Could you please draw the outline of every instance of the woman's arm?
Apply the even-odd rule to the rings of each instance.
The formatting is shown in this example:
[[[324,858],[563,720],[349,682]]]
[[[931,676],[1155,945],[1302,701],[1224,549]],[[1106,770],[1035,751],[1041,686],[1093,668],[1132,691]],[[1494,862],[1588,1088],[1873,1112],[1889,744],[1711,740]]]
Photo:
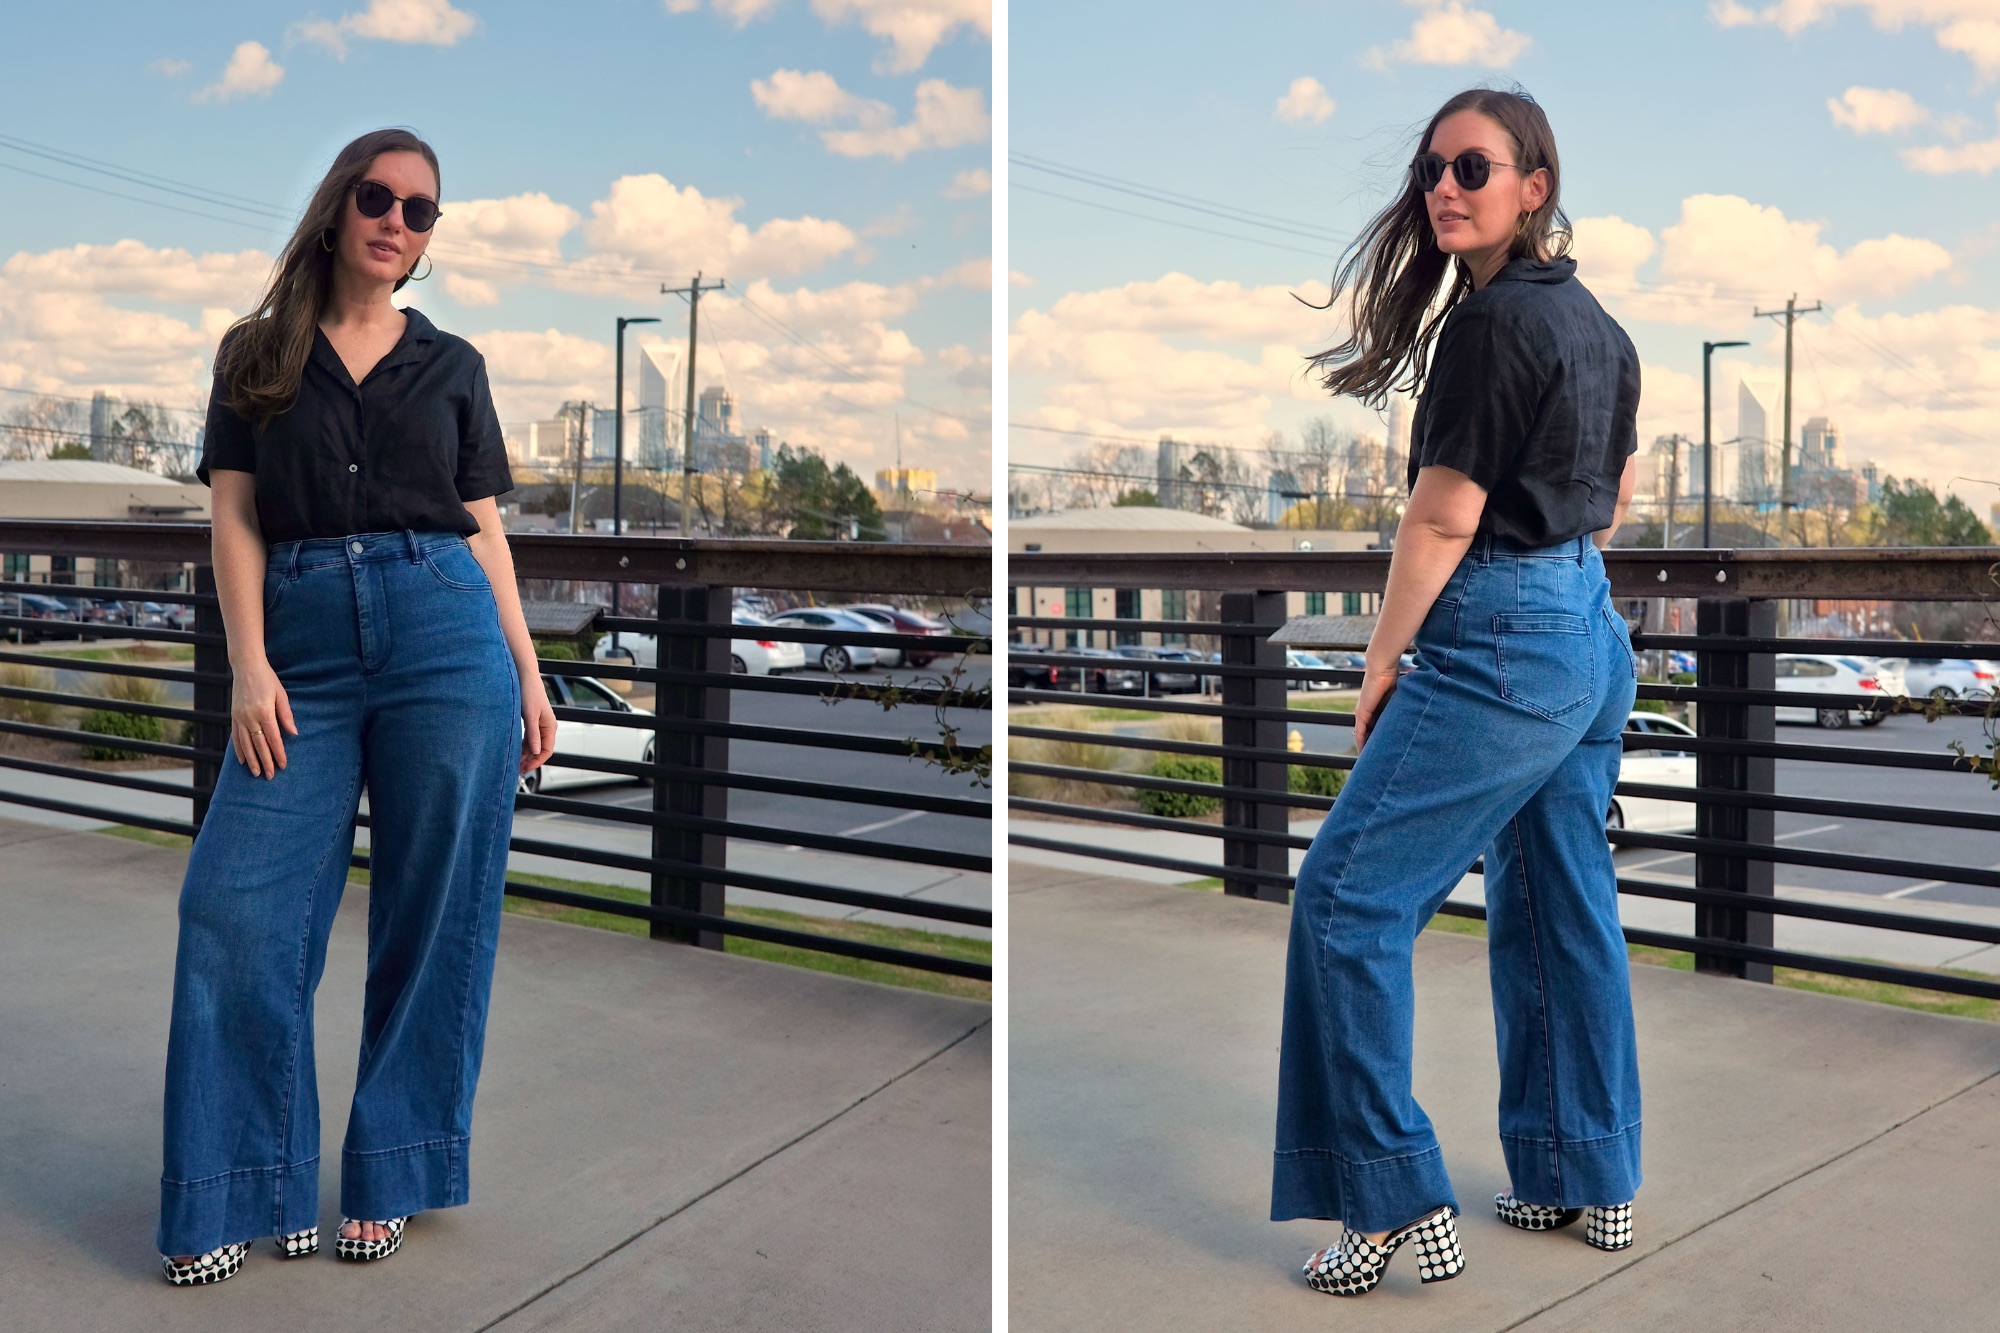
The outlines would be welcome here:
[[[214,468],[210,475],[212,495],[211,555],[232,673],[231,736],[237,758],[254,776],[271,777],[287,764],[282,735],[298,733],[285,690],[266,657],[262,592],[268,554],[256,513],[254,473]]]
[[[1607,547],[1614,533],[1627,516],[1635,491],[1638,456],[1636,452],[1627,456],[1627,461],[1621,477],[1616,506],[1611,524],[1606,528],[1592,534],[1593,541],[1601,549]]]
[[[544,690],[532,640],[525,623],[509,547],[499,518],[496,498],[490,497],[464,503],[467,510],[478,522],[481,529],[467,541],[492,586],[502,630],[520,678],[523,727],[523,750],[520,771],[525,774],[544,763],[554,751],[557,722]]]
[[[1410,500],[1399,522],[1381,611],[1367,650],[1363,683],[1355,714],[1355,745],[1358,754],[1375,719],[1397,684],[1402,649],[1409,644],[1475,536],[1488,492],[1463,473],[1440,465],[1421,468]]]

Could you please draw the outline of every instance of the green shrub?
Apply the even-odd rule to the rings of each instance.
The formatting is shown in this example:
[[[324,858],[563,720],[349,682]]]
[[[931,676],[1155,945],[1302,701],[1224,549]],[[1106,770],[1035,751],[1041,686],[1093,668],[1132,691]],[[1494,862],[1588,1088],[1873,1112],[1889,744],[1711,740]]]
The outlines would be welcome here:
[[[1637,699],[1632,706],[1634,711],[1654,713],[1664,715],[1669,713],[1669,705],[1667,701],[1655,699]]]
[[[1694,685],[1698,682],[1694,672],[1671,672],[1669,678],[1669,683],[1676,685]]]
[[[1291,793],[1330,797],[1338,797],[1346,777],[1346,770],[1322,767],[1293,765],[1289,767],[1288,788]]]
[[[544,660],[557,661],[572,661],[583,660],[575,643],[569,640],[558,640],[535,638],[533,644],[537,657]]]
[[[154,716],[106,710],[94,710],[84,714],[79,723],[79,730],[101,735],[157,742],[164,740],[163,719]],[[84,759],[115,760],[139,759],[145,757],[142,753],[114,747],[86,744],[83,748]]]
[[[1221,798],[1174,791],[1140,790],[1135,795],[1142,813],[1172,818],[1195,818],[1211,813],[1220,807]],[[1219,759],[1193,756],[1163,755],[1152,763],[1147,770],[1154,777],[1181,781],[1218,784],[1222,781],[1222,765]]]

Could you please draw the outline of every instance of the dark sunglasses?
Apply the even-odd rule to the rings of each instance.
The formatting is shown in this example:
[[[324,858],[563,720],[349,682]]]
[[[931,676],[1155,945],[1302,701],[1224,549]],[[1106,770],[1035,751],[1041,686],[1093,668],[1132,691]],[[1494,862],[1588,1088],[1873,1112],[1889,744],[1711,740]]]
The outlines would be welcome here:
[[[387,185],[368,178],[358,183],[354,188],[356,207],[362,215],[371,219],[383,217],[395,203],[401,202],[403,222],[408,229],[415,232],[429,232],[442,213],[435,201],[422,196],[402,198],[396,197]]]
[[[1522,169],[1514,164],[1495,162],[1479,151],[1468,150],[1449,162],[1460,187],[1467,190],[1479,190],[1488,182],[1491,167],[1498,166]],[[1411,163],[1412,176],[1419,189],[1426,193],[1434,191],[1441,182],[1448,160],[1433,151],[1417,155]]]

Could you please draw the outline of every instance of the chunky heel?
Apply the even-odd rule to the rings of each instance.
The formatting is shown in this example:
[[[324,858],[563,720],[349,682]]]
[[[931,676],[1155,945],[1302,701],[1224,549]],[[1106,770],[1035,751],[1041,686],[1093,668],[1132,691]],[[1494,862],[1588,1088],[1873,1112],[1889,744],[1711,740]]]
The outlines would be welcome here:
[[[1628,1202],[1621,1205],[1605,1207],[1592,1206],[1584,1209],[1585,1239],[1591,1245],[1604,1251],[1615,1251],[1630,1247],[1633,1243],[1633,1204]]]
[[[1344,1227],[1339,1244],[1315,1253],[1303,1268],[1309,1287],[1333,1295],[1358,1296],[1370,1291],[1380,1282],[1395,1251],[1407,1242],[1415,1242],[1420,1281],[1427,1284],[1456,1277],[1464,1269],[1464,1258],[1456,1231],[1453,1211],[1447,1206],[1387,1235],[1378,1247],[1352,1228]]]
[[[1503,1222],[1520,1229],[1532,1231],[1553,1230],[1570,1225],[1583,1216],[1584,1210],[1580,1208],[1564,1208],[1524,1203],[1509,1192],[1495,1196],[1496,1213]]]

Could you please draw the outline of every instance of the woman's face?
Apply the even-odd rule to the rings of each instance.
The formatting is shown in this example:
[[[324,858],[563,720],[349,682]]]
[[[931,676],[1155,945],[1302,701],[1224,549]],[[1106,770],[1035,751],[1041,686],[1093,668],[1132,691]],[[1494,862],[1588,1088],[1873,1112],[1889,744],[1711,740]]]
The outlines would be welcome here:
[[[388,151],[375,157],[360,179],[379,181],[398,198],[383,216],[371,219],[359,211],[354,190],[347,191],[337,235],[336,254],[343,267],[371,282],[393,283],[413,270],[427,246],[431,232],[414,232],[404,225],[402,199],[420,195],[436,202],[439,184],[425,157],[414,151]]]
[[[1548,198],[1549,172],[1543,167],[1526,174],[1509,164],[1516,164],[1518,151],[1510,135],[1496,120],[1477,110],[1458,110],[1438,123],[1428,150],[1452,162],[1467,151],[1478,151],[1493,164],[1485,184],[1478,190],[1467,190],[1459,183],[1455,168],[1447,168],[1436,188],[1423,196],[1439,249],[1448,254],[1467,255],[1503,249],[1512,242],[1521,215],[1540,207]]]

